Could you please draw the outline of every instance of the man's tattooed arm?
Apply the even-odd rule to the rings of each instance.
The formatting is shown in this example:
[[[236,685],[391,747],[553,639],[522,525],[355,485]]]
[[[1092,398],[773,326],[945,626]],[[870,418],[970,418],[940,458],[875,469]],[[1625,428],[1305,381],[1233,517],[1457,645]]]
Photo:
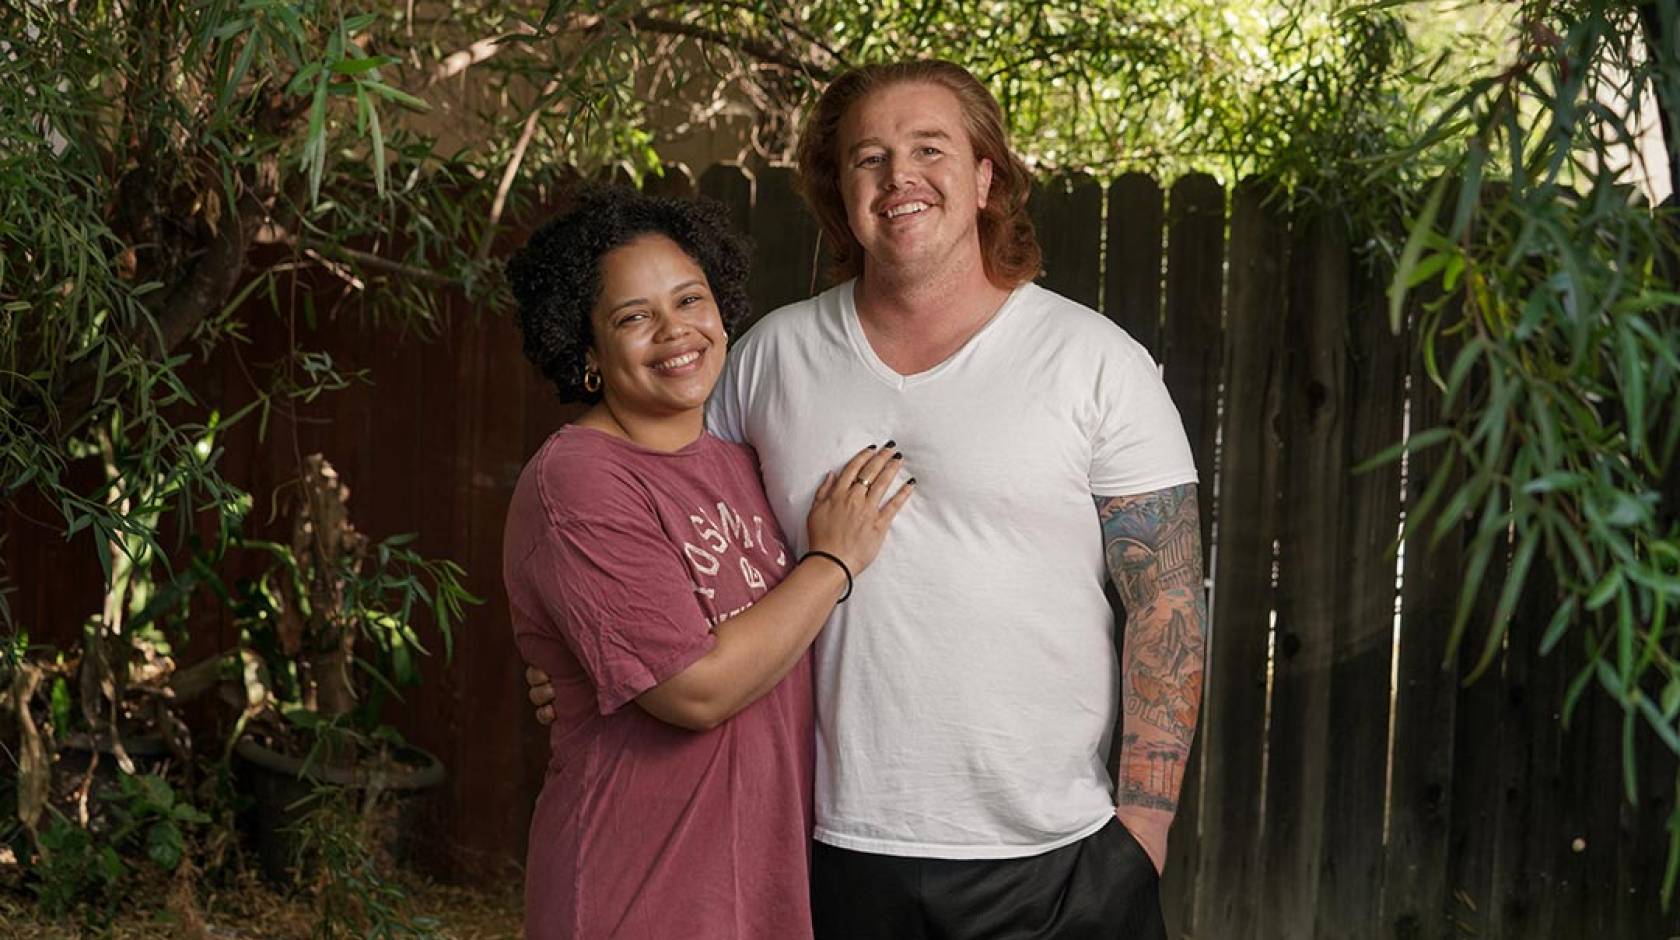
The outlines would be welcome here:
[[[1124,710],[1117,802],[1122,814],[1129,808],[1174,813],[1201,703],[1207,620],[1202,571],[1202,552],[1196,484],[1186,484],[1136,496],[1096,497],[1108,569],[1127,612],[1121,678],[1121,703]]]

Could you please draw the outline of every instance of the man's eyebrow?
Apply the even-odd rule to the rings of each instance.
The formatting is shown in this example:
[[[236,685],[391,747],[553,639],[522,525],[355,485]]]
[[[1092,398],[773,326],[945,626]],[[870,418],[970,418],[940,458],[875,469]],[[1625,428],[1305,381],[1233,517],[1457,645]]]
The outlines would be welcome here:
[[[932,128],[912,132],[911,137],[915,139],[928,139],[948,141],[952,136],[942,129]],[[870,137],[854,143],[847,151],[847,155],[852,155],[868,146],[882,146],[880,138]]]

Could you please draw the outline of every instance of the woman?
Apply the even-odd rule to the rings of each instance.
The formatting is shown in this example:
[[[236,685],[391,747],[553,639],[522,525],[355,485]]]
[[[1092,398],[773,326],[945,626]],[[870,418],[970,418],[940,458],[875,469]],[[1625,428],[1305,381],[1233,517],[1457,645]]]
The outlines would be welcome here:
[[[702,408],[725,360],[727,329],[745,313],[747,253],[718,207],[604,187],[584,190],[571,210],[543,227],[508,265],[527,354],[564,397],[593,403],[580,419],[554,433],[527,465],[514,491],[504,535],[504,575],[520,654],[553,677],[557,718],[550,729],[551,761],[531,825],[526,881],[526,929],[530,938],[809,938],[807,873],[812,750],[809,644],[856,574],[872,561],[914,480],[883,498],[903,463],[891,446],[866,448],[823,481],[807,522],[811,553],[791,560],[761,487],[752,451],[705,433]]]

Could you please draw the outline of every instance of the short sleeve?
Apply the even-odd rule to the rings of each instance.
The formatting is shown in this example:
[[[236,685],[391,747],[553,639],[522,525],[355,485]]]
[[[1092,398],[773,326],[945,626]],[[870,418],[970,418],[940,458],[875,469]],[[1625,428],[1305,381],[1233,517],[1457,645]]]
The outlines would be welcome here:
[[[707,403],[706,414],[707,429],[715,436],[733,443],[745,443],[745,393],[742,376],[744,353],[739,343],[730,353],[716,385]]]
[[[1197,480],[1197,471],[1180,415],[1169,394],[1157,366],[1142,347],[1118,330],[1117,343],[1109,350],[1097,375],[1097,425],[1093,434],[1090,484],[1093,496],[1133,496]]]
[[[551,519],[547,532],[525,561],[525,575],[551,626],[558,629],[594,684],[600,713],[611,714],[640,694],[683,671],[707,653],[715,642],[679,551],[649,513],[628,511],[619,514],[584,517],[562,515]]]

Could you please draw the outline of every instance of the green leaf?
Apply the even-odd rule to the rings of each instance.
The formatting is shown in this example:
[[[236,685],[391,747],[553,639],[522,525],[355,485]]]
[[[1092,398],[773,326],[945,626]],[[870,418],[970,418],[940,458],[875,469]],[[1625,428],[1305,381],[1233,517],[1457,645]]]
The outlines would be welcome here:
[[[324,75],[317,83],[315,94],[310,107],[305,147],[305,166],[308,171],[310,203],[318,201],[321,180],[324,170],[326,154],[325,128],[326,100],[329,83]]]
[[[1622,586],[1623,582],[1623,575],[1620,567],[1611,567],[1588,596],[1585,602],[1585,609],[1589,611],[1595,611],[1600,609],[1608,603]]]
[[[1496,548],[1503,548],[1503,543],[1499,536],[1503,533],[1497,488],[1489,490],[1477,536],[1472,542],[1468,551],[1469,557],[1447,643],[1447,662],[1451,663],[1456,656],[1482,583]]]
[[[330,67],[333,72],[340,75],[349,76],[359,75],[399,60],[389,56],[366,56],[368,57],[343,59],[332,62]]]
[[[288,83],[285,90],[288,95],[295,96],[301,95],[312,80],[316,79],[322,68],[322,63],[318,61],[312,61],[299,70]]]
[[[1636,713],[1630,709],[1624,713],[1622,731],[1622,760],[1625,795],[1630,806],[1639,806],[1639,793],[1636,748]]]
[[[253,33],[246,40],[218,98],[217,109],[224,110],[238,91],[251,66],[256,49],[261,39],[261,34]]]
[[[1565,634],[1571,623],[1578,601],[1576,595],[1569,595],[1562,600],[1542,636],[1540,647],[1541,655],[1550,655]]]
[[[430,110],[430,105],[425,101],[380,82],[370,80],[362,83],[370,90],[386,98],[411,109],[423,112]]]
[[[1392,462],[1403,454],[1419,452],[1450,438],[1452,431],[1445,427],[1435,427],[1414,434],[1405,440],[1401,441],[1366,459],[1354,468],[1354,473],[1363,473]]]
[[[1628,449],[1632,456],[1639,457],[1645,449],[1645,406],[1646,374],[1638,342],[1632,331],[1624,326],[1615,332],[1621,398],[1626,418],[1626,432],[1628,436]]]
[[[1433,231],[1445,190],[1446,177],[1440,177],[1432,186],[1421,210],[1411,226],[1407,241],[1402,251],[1394,277],[1389,286],[1389,322],[1392,334],[1399,335],[1404,323],[1404,305],[1408,285],[1414,283],[1411,279],[1426,243]]]
[[[157,822],[150,827],[147,838],[147,854],[150,859],[166,870],[172,871],[180,864],[184,851],[184,840],[180,831],[172,822],[166,820]]]
[[[1522,537],[1512,558],[1509,570],[1495,609],[1492,622],[1487,632],[1481,657],[1465,681],[1467,685],[1477,680],[1496,658],[1506,634],[1515,605],[1526,582],[1527,572],[1538,544],[1541,529],[1532,526]]]
[[[1527,481],[1520,490],[1527,495],[1539,495],[1560,490],[1574,490],[1585,480],[1584,475],[1570,471],[1555,471]]]

